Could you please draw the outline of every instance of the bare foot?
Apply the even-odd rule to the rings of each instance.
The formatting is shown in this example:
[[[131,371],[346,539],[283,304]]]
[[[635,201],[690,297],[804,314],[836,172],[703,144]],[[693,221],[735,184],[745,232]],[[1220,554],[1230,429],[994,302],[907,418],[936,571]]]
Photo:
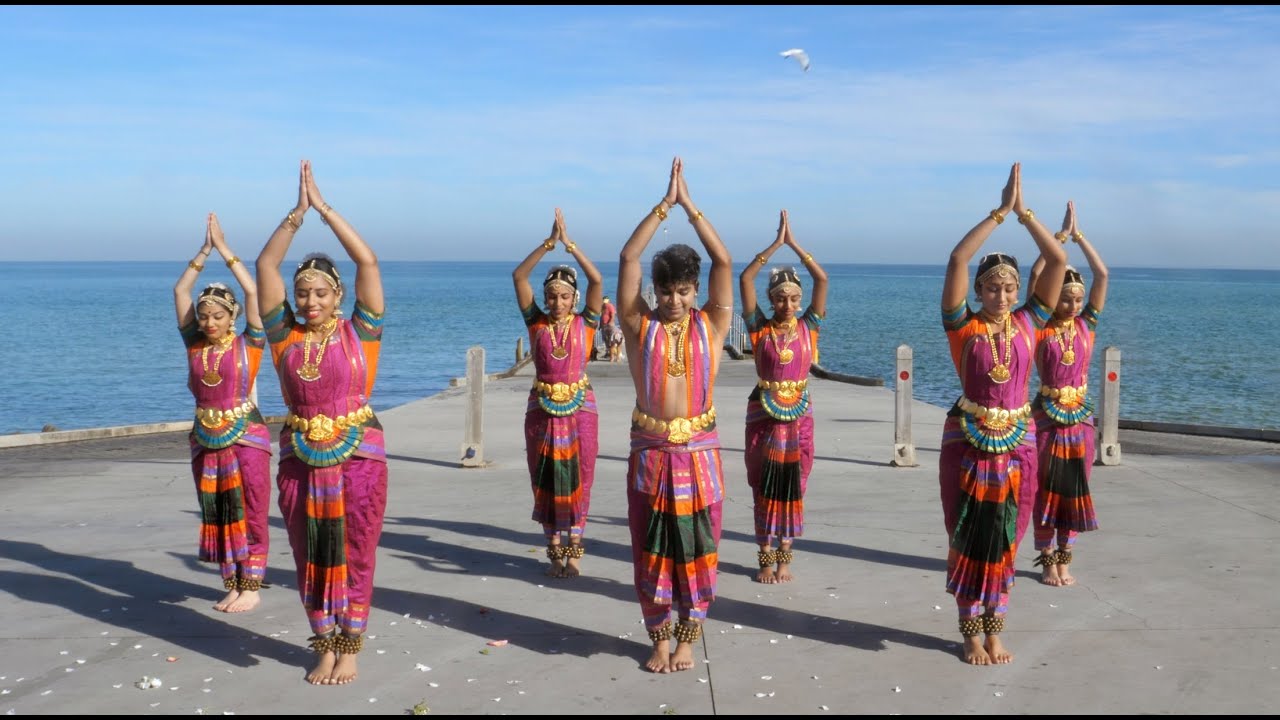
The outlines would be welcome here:
[[[225,611],[229,613],[237,613],[250,611],[258,606],[261,600],[259,591],[241,591],[238,597],[233,602],[226,606]]]
[[[581,574],[580,565],[581,560],[578,558],[570,557],[566,559],[565,564],[560,577],[567,578],[573,578],[577,577]]]
[[[339,685],[347,684],[353,681],[357,678],[357,660],[355,654],[343,654],[337,657],[337,661],[330,674],[325,680],[324,684]]]
[[[991,662],[998,664],[1007,664],[1013,661],[1013,654],[1005,648],[999,638],[999,635],[986,635],[985,648]]]
[[[785,563],[779,562],[777,568],[777,578],[776,582],[781,583],[786,583],[791,581],[794,579],[792,574],[789,569],[791,563]]]
[[[755,578],[757,582],[768,584],[774,584],[778,582],[775,573],[774,566],[767,566],[760,569]]]
[[[1060,566],[1052,562],[1053,553],[1042,553],[1036,563],[1042,566],[1040,583],[1051,586],[1061,586],[1063,583],[1059,571]]]
[[[646,662],[646,668],[655,673],[667,673],[671,672],[670,655],[670,640],[661,640],[654,643],[652,654]]]
[[[221,611],[227,611],[228,606],[232,604],[239,596],[239,591],[235,589],[231,589],[224,598],[211,607],[216,610]]]
[[[558,556],[552,559],[549,554],[550,565],[545,572],[546,575],[553,578],[558,578],[563,576],[565,565],[564,559]],[[548,547],[558,552],[561,546],[557,543]]]
[[[980,635],[964,637],[963,659],[968,663],[974,665],[989,665],[992,661],[990,656],[984,647]]]
[[[693,643],[678,642],[675,651],[671,654],[670,661],[671,672],[677,672],[694,668]]]
[[[309,673],[306,678],[307,682],[314,685],[327,684],[326,682],[333,671],[337,657],[334,652],[330,651],[322,654],[317,663]]]
[[[1057,564],[1056,566],[1057,573],[1060,580],[1060,585],[1066,586],[1073,585],[1076,581],[1069,571],[1069,565],[1065,564]]]

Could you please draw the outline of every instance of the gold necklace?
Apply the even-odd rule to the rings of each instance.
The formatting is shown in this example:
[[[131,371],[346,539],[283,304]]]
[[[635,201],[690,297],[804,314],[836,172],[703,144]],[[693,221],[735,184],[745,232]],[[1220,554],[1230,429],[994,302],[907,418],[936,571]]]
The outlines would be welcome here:
[[[573,316],[569,315],[565,319],[555,322],[548,329],[551,339],[552,348],[551,353],[552,357],[556,359],[563,359],[567,357],[569,353],[567,346],[570,326]],[[563,327],[563,333],[558,333],[559,328]]]
[[[304,362],[296,371],[297,375],[306,382],[312,382],[319,378],[321,374],[319,368],[330,338],[336,329],[339,319],[335,317],[322,327],[323,335],[318,344],[318,349],[314,364],[310,359],[310,348],[312,341],[312,330],[309,326],[304,343],[303,358]]]
[[[231,329],[213,342],[206,342],[202,352],[202,363],[203,373],[200,381],[207,386],[212,387],[219,385],[223,377],[217,372],[222,357],[235,340],[235,334]],[[213,369],[210,368],[209,357],[210,350],[215,344],[218,348],[213,361]]]
[[[984,328],[992,356],[994,367],[988,372],[988,376],[996,383],[1001,384],[1008,382],[1011,376],[1008,363],[1011,358],[1010,347],[1010,339],[1012,331],[1008,313],[1005,313],[998,322],[1002,325],[1003,333],[1002,351],[998,355],[994,339],[991,336],[988,324],[984,323]],[[1000,359],[1002,354],[1004,359]]]
[[[794,357],[794,353],[790,346],[791,342],[796,338],[795,332],[797,319],[793,317],[789,322],[773,322],[770,331],[773,341],[774,348],[780,364],[785,365],[790,363]],[[783,345],[780,345],[778,337],[778,329],[785,329],[782,341]]]
[[[1060,363],[1067,366],[1073,365],[1076,359],[1074,348],[1076,333],[1074,318],[1067,320],[1060,324],[1055,335],[1057,342],[1062,352]],[[1064,335],[1067,335],[1064,341]]]
[[[686,369],[684,359],[687,334],[691,316],[687,312],[681,320],[663,324],[667,337],[667,364],[666,371],[669,377],[681,377],[685,375]]]

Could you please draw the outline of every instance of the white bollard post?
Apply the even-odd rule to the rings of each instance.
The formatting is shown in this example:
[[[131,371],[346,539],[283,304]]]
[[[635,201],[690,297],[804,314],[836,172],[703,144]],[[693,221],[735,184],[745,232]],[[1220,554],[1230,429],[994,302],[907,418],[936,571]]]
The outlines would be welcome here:
[[[464,440],[461,447],[461,467],[480,467],[484,466],[483,451],[483,407],[485,376],[485,368],[484,347],[474,346],[467,350],[467,401],[464,420]]]
[[[1104,361],[1099,406],[1101,411],[1098,421],[1097,463],[1104,465],[1119,465],[1121,461],[1121,448],[1118,437],[1119,393],[1121,358],[1121,350],[1115,347],[1107,347],[1104,351]]]
[[[913,362],[913,352],[911,347],[905,344],[898,346],[896,356],[895,406],[895,426],[894,455],[890,465],[898,467],[913,467],[918,465],[915,456],[915,450],[912,439],[911,405],[913,396],[912,386]]]

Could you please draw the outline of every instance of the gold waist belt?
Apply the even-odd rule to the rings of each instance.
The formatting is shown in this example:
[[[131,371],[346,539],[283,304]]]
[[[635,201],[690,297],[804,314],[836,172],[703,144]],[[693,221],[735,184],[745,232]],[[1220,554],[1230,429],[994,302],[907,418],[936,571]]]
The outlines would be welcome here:
[[[254,409],[254,404],[248,400],[243,403],[230,409],[208,408],[197,408],[195,414],[198,421],[204,426],[210,428],[218,427],[224,420],[239,419],[249,415]]]
[[[1057,400],[1069,405],[1083,400],[1087,394],[1087,382],[1078,387],[1067,386],[1060,388],[1053,388],[1046,385],[1041,385],[1039,389],[1039,393],[1044,396]]]
[[[803,379],[796,381],[788,381],[790,380],[778,381],[758,380],[757,385],[761,389],[774,391],[786,394],[794,394],[803,391],[807,386],[807,379]]]
[[[374,416],[374,412],[369,405],[365,405],[357,410],[331,418],[323,414],[318,414],[309,419],[301,417],[291,412],[286,415],[285,424],[298,432],[308,433],[308,439],[315,441],[323,441],[332,437],[336,431],[342,431],[350,427],[355,427],[363,424]]]
[[[538,393],[549,398],[554,402],[559,403],[568,402],[579,390],[588,387],[588,376],[584,373],[579,380],[573,383],[546,383],[535,379],[534,388]]]
[[[633,409],[632,420],[634,425],[650,432],[666,433],[668,441],[675,444],[685,444],[690,440],[694,432],[699,432],[715,424],[716,409],[712,407],[702,414],[694,417],[665,420],[654,418],[637,408]]]
[[[1015,409],[1009,409],[997,407],[984,407],[963,396],[957,404],[961,410],[982,420],[984,425],[993,429],[999,429],[1020,421],[1030,416],[1031,412],[1031,407],[1029,403]]]

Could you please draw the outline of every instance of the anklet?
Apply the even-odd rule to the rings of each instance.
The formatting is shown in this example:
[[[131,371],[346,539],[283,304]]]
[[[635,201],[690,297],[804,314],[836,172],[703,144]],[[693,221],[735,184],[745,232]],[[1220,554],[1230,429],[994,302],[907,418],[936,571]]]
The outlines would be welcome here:
[[[973,618],[963,619],[959,621],[959,628],[962,635],[966,638],[976,636],[982,632],[984,625],[982,617],[975,617]]]
[[[662,641],[667,640],[671,637],[672,629],[671,621],[668,621],[658,628],[648,630],[648,634],[651,641],[655,643]]]

